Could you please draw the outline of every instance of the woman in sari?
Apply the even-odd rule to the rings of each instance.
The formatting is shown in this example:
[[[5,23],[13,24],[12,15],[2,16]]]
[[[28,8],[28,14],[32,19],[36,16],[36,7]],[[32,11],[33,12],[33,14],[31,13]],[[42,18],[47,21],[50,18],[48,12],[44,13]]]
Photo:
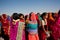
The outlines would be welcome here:
[[[6,14],[2,14],[2,28],[3,32],[2,30],[2,35],[4,38],[4,40],[9,40],[9,25],[10,27],[9,22],[7,19],[7,15]]]
[[[40,30],[42,18],[40,13],[37,13],[37,18],[38,26],[38,30],[39,40],[41,35],[40,33]]]
[[[48,26],[48,31],[49,29],[50,35],[49,40],[53,40],[53,38],[51,34],[53,29],[52,23],[54,26],[55,20],[52,15],[54,13],[50,12],[48,14],[48,18],[47,22]]]
[[[18,27],[19,23],[19,15],[17,13],[13,13],[10,26],[10,40],[16,40]]]
[[[54,24],[55,21],[53,17],[52,18],[52,13],[50,13],[52,12],[48,13],[48,21],[47,19],[49,28],[50,32],[52,29],[51,25]]]
[[[20,13],[19,16],[20,19],[18,29],[17,36],[17,40],[25,40],[25,26],[24,15]]]
[[[56,21],[57,31],[57,35],[56,36],[58,37],[56,38],[60,40],[60,12],[58,12],[58,19]]]
[[[28,36],[28,40],[39,40],[38,33],[38,29],[36,17],[35,13],[31,12],[29,16],[29,21],[27,25]]]
[[[48,31],[47,21],[48,15],[45,11],[41,16],[42,18],[40,30],[41,36],[40,34],[41,40],[47,40],[48,37],[50,37],[50,35]]]
[[[51,40],[58,40],[59,33],[58,32],[58,25],[59,21],[57,20],[59,20],[58,13],[54,13],[53,17],[54,19],[54,23],[50,25],[51,29],[51,35],[53,39]],[[51,21],[51,23],[52,23],[52,22]]]
[[[54,14],[55,21],[54,25],[51,25],[54,27],[52,33],[52,37],[53,35],[54,40],[60,40],[60,12]]]
[[[42,18],[40,13],[37,13],[37,17],[38,17],[37,19],[38,23],[39,28],[41,25]]]
[[[60,9],[58,13],[59,14],[58,23],[59,21],[58,25],[59,23],[58,27],[59,35],[59,40],[60,38]]]

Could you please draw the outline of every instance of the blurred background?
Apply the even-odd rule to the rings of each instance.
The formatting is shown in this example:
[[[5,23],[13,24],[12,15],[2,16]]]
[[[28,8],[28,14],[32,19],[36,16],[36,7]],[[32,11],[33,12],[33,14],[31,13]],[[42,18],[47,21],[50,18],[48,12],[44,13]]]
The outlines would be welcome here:
[[[59,10],[60,8],[60,0],[0,0],[0,14],[6,13],[4,14],[12,15],[12,13],[17,12],[18,13],[29,14],[31,12],[41,12],[39,13],[46,12],[55,12]]]

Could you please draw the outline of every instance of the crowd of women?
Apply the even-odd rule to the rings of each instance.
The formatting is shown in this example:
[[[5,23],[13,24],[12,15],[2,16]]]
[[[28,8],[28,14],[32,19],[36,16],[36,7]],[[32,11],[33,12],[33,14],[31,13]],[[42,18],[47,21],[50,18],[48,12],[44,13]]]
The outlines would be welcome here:
[[[14,13],[12,14],[14,15],[10,16],[6,14],[4,14],[0,15],[0,37],[1,37],[5,40],[60,40],[60,11],[56,12],[58,13],[54,12],[56,13],[50,12],[46,13],[48,12],[41,13],[43,14],[31,12],[29,15],[25,15],[25,16],[21,13]]]

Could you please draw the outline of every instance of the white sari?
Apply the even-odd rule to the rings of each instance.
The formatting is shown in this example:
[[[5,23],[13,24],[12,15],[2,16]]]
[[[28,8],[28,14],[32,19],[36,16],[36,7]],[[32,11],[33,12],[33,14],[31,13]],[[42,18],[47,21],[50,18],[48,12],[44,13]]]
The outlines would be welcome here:
[[[16,40],[22,40],[22,36],[23,28],[25,26],[22,26],[26,23],[20,21],[19,24],[17,34]]]

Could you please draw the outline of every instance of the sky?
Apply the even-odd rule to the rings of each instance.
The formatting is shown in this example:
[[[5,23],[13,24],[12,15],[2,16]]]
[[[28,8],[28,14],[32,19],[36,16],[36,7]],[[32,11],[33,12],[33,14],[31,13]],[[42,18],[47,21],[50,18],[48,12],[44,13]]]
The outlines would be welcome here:
[[[16,12],[17,13],[29,14],[31,12],[36,12],[37,14],[37,12],[41,13],[46,12],[55,12],[59,10],[60,8],[60,0],[0,0],[0,14],[6,13],[5,14],[11,15]]]

